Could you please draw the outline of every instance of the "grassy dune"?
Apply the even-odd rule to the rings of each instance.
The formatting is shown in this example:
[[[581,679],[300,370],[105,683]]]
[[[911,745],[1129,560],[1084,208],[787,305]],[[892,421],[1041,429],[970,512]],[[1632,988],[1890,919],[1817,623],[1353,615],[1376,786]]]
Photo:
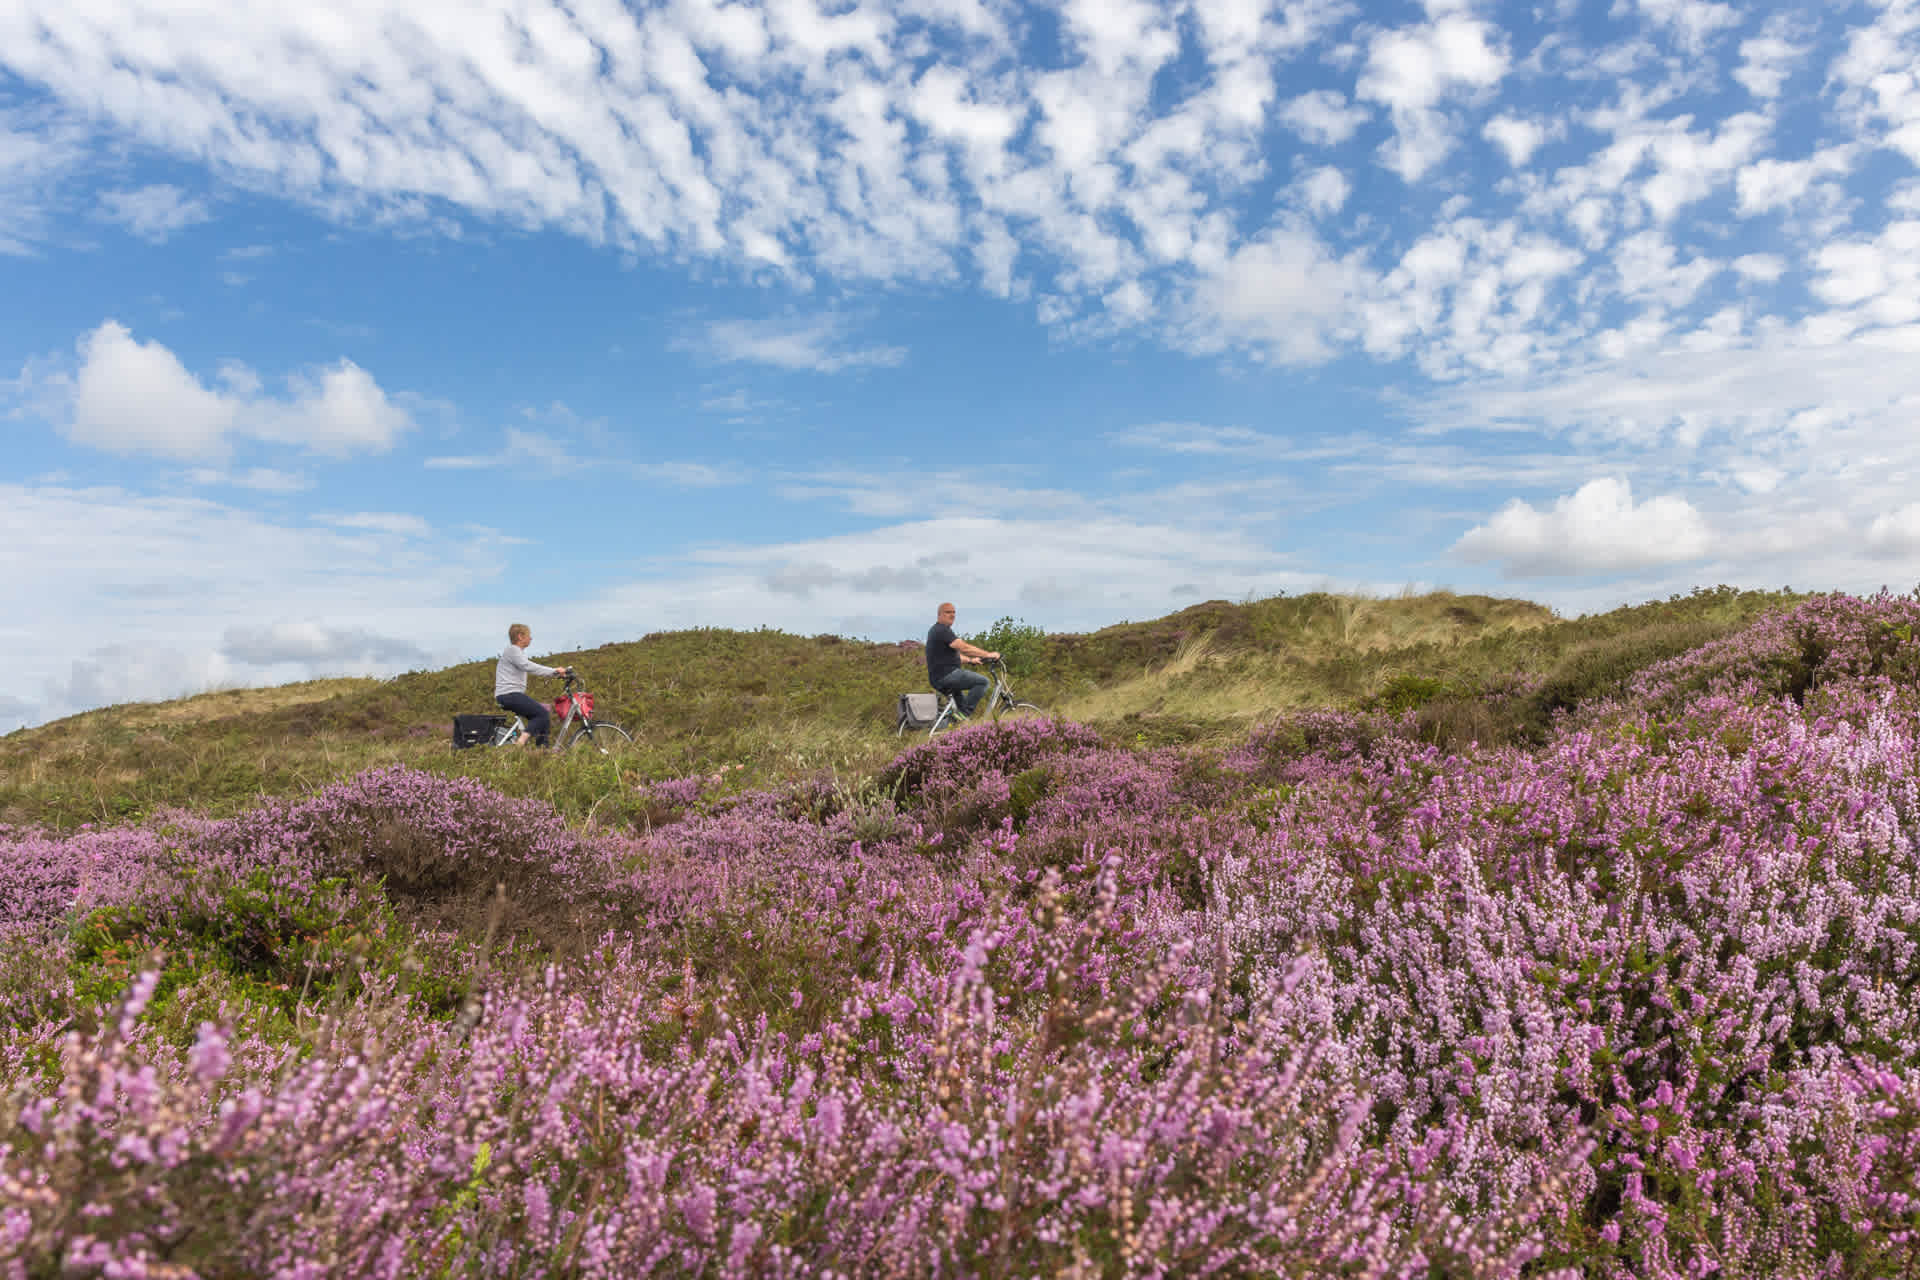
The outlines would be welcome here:
[[[1637,669],[1725,634],[1793,597],[1723,588],[1569,621],[1529,602],[1441,592],[1381,599],[1319,593],[1238,603],[1206,602],[1160,619],[1041,639],[1018,683],[1024,696],[1132,746],[1229,741],[1275,713],[1311,706],[1415,710],[1435,741],[1536,740],[1555,711],[1610,692]],[[268,689],[211,692],[175,702],[113,706],[0,737],[0,822],[60,828],[131,821],[170,807],[230,815],[268,796],[297,795],[377,765],[400,764],[479,778],[508,793],[542,798],[567,814],[612,820],[604,762],[449,748],[452,716],[490,710],[491,659],[380,680],[322,680]],[[891,719],[896,694],[924,687],[920,647],[778,633],[697,628],[542,658],[581,667],[598,698],[598,713],[633,729],[641,746],[620,768],[637,779],[675,777],[738,766],[749,786],[823,772],[850,778],[871,773],[900,750]],[[556,682],[536,682],[536,695],[557,693]]]

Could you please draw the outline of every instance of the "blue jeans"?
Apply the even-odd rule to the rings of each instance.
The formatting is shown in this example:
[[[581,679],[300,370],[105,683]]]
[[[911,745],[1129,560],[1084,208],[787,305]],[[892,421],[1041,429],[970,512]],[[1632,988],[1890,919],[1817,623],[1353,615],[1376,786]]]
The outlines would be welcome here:
[[[523,692],[511,693],[496,695],[496,703],[503,709],[522,717],[526,722],[534,746],[546,746],[552,717],[549,709]]]
[[[945,674],[932,684],[940,692],[953,695],[957,698],[960,712],[971,715],[990,684],[988,678],[979,673],[957,668]]]

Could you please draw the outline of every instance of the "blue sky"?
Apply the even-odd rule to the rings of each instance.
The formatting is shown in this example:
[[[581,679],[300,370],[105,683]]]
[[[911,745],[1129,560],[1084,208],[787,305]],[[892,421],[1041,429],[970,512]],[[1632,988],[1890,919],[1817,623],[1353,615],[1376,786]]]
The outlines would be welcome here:
[[[496,652],[507,621],[529,621],[541,652],[705,624],[902,639],[953,598],[963,632],[1008,614],[1057,632],[1279,591],[1444,588],[1527,596],[1572,614],[1712,584],[1908,590],[1920,573],[1920,2],[1762,4],[1675,0],[1493,2],[844,0],[189,3],[184,0],[4,0],[0,28],[0,522],[10,563],[0,730],[105,703],[343,672],[385,673]]]

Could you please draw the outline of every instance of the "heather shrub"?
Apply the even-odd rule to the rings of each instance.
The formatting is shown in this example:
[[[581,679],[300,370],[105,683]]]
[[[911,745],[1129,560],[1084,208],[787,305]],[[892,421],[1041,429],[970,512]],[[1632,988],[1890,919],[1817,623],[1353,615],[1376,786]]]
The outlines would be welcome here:
[[[0,862],[23,892],[0,955],[0,1260],[86,1275],[170,1262],[207,1274],[442,1274],[970,1274],[1500,1276],[1900,1275],[1920,1256],[1920,710],[1907,683],[1909,602],[1821,600],[1583,697],[1536,742],[1431,734],[1423,712],[1291,714],[1223,751],[1135,748],[1062,723],[972,726],[902,753],[881,773],[735,790],[704,775],[627,788],[664,814],[634,831],[562,824],[539,805],[418,776],[379,773],[227,821],[172,816],[122,833],[4,833]],[[501,883],[565,909],[514,945],[430,951],[446,991],[425,993],[397,960],[436,893]],[[1542,687],[1519,677],[1496,690],[1506,709],[1533,704]],[[96,1002],[146,968],[127,1010]],[[34,965],[65,976],[45,998],[27,990]]]
[[[946,974],[919,967],[854,988],[841,1010],[802,1045],[748,1030],[720,1034],[655,1064],[626,1051],[653,1015],[616,991],[591,1007],[559,985],[493,1001],[465,1041],[450,1042],[399,1022],[374,1029],[350,1019],[332,1029],[333,1041],[363,1046],[344,1060],[253,1062],[211,1024],[185,1049],[151,1042],[138,1032],[150,974],[96,1036],[68,1036],[53,1087],[7,1094],[0,1178],[12,1191],[6,1242],[17,1262],[107,1275],[173,1261],[207,1272],[296,1273],[300,1265],[378,1276],[444,1269],[487,1275],[539,1270],[611,1276],[659,1268],[740,1276],[871,1269],[885,1274],[1250,1271],[1282,1275],[1412,1276],[1449,1257],[1486,1276],[1512,1275],[1535,1252],[1525,1217],[1475,1230],[1419,1207],[1418,1179],[1357,1142],[1364,1102],[1282,1018],[1255,1008],[1229,1019],[1224,993],[1179,989],[1180,958],[1075,1014],[1074,977],[1112,926],[1097,916],[1077,928],[1009,929],[1029,947],[1003,970],[1036,974],[1043,993],[1030,1014],[1008,1016],[993,978],[1000,929],[976,933]],[[1274,975],[1277,997],[1299,985],[1302,964]],[[896,1048],[884,1077],[870,1076],[880,1043]],[[284,1158],[290,1126],[312,1163]],[[86,1207],[124,1200],[131,1211],[97,1218]],[[273,1084],[236,1091],[265,1067]]]
[[[1920,623],[1920,600],[1883,594],[1864,599],[1842,595],[1815,596],[1792,610],[1770,614],[1743,630],[1651,668],[1631,684],[1632,701],[1652,714],[1674,714],[1689,701],[1704,696],[1787,697],[1799,704],[1828,684],[1843,683],[1848,698],[1866,689],[1910,698],[1920,686],[1920,647],[1915,644],[1915,626]]]
[[[905,798],[915,795],[929,785],[961,786],[974,777],[991,771],[1011,776],[1032,767],[1045,757],[1079,747],[1096,747],[1102,742],[1097,732],[1083,725],[1060,719],[1031,719],[999,723],[989,722],[967,725],[943,735],[940,739],[911,747],[896,757],[879,775],[883,784]]]
[[[195,842],[195,853],[227,868],[272,867],[300,878],[347,875],[378,877],[396,907],[420,919],[474,933],[488,926],[503,885],[507,915],[498,925],[510,933],[533,932],[553,938],[578,932],[609,873],[604,852],[559,820],[551,808],[537,801],[505,797],[476,781],[393,767],[370,771],[299,802],[274,802],[206,829]]]
[[[1321,710],[1304,712],[1278,718],[1254,729],[1243,744],[1225,754],[1224,766],[1255,783],[1268,786],[1297,782],[1335,768],[1364,761],[1382,740],[1401,731],[1401,722],[1378,713],[1360,714]]]
[[[75,906],[104,906],[130,903],[152,891],[170,857],[168,840],[162,832],[137,828],[85,829],[64,837],[21,828],[0,828],[0,845],[6,856],[0,859],[0,928],[38,925],[59,918]]]

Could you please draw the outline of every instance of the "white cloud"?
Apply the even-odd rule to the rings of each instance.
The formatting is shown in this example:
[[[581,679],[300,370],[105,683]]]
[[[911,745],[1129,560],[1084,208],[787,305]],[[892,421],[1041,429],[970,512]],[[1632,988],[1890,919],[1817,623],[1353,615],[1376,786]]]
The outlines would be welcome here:
[[[838,316],[789,317],[760,320],[728,320],[711,322],[700,337],[676,340],[674,346],[722,363],[759,363],[785,369],[829,373],[852,369],[897,366],[905,361],[907,353],[903,347],[887,345],[860,346],[846,342],[848,323]]]
[[[1337,212],[1346,204],[1353,186],[1344,173],[1330,166],[1324,166],[1309,173],[1299,184],[1307,208],[1314,214],[1321,217]]]
[[[1636,505],[1626,481],[1608,476],[1588,482],[1572,494],[1557,499],[1549,510],[1540,510],[1516,498],[1484,524],[1472,528],[1453,545],[1454,554],[1472,562],[1500,562],[1507,577],[1607,574],[1699,560],[1709,553],[1713,540],[1704,518],[1684,498],[1668,495]]]
[[[315,671],[338,670],[389,669],[402,664],[423,665],[431,656],[413,642],[362,628],[343,628],[309,620],[229,627],[224,633],[219,655],[232,663],[256,667],[273,667],[293,663]]]
[[[1739,214],[1744,217],[1751,217],[1791,205],[1801,200],[1820,178],[1844,175],[1852,167],[1856,148],[1834,147],[1825,149],[1804,160],[1786,161],[1769,158],[1757,160],[1742,167],[1735,178]]]
[[[1376,9],[1339,3],[1073,4],[1045,66],[1022,60],[1034,30],[998,4],[937,0],[869,6],[766,0],[652,5],[476,0],[455,21],[389,0],[258,7],[18,0],[0,13],[0,73],[48,95],[41,113],[0,112],[0,252],[35,252],[62,227],[90,227],[98,198],[72,194],[76,165],[125,186],[124,157],[146,145],[206,170],[181,189],[219,193],[223,181],[306,202],[324,218],[466,235],[469,221],[558,231],[709,279],[790,290],[750,320],[684,322],[680,350],[738,366],[833,373],[902,363],[900,338],[867,325],[860,289],[984,289],[1080,342],[1129,328],[1180,349],[1304,365],[1367,356],[1424,430],[1484,427],[1551,438],[1498,493],[1573,493],[1588,475],[1615,471],[1646,492],[1684,497],[1719,535],[1711,571],[1758,563],[1734,547],[1770,545],[1733,504],[1758,493],[1783,530],[1823,527],[1789,507],[1893,512],[1920,469],[1910,437],[1920,401],[1913,232],[1920,187],[1870,159],[1875,146],[1920,159],[1920,26],[1910,5],[1802,6],[1769,18],[1698,0],[1615,0],[1613,45],[1588,48],[1569,38],[1577,5],[1550,6],[1565,29],[1538,42],[1525,22],[1502,34],[1481,4],[1432,0],[1423,23],[1389,29]],[[105,326],[82,345],[114,379],[34,371],[14,389],[81,441],[199,462],[188,483],[285,494],[308,481],[288,470],[219,462],[247,442],[359,451],[393,437],[396,403],[353,366],[265,379]],[[605,465],[575,430],[544,420],[502,435],[438,437],[439,469]],[[1443,487],[1488,480],[1481,458],[1379,439],[1371,472]],[[1291,457],[1285,437],[1242,440],[1187,433],[1181,466]],[[738,482],[727,463],[632,459],[622,475],[681,486]],[[1364,161],[1383,135],[1388,167],[1432,187],[1395,201]],[[710,395],[711,411],[750,415],[766,402]],[[1486,140],[1467,165],[1444,162],[1467,137]]]
[[[1220,427],[1191,423],[1155,423],[1142,425],[1111,433],[1108,438],[1119,445],[1176,453],[1221,455],[1244,452],[1271,443],[1272,437],[1245,427]]]
[[[1278,114],[1280,121],[1308,141],[1321,146],[1336,146],[1348,140],[1369,117],[1368,109],[1350,104],[1344,94],[1331,90],[1317,90],[1289,100]]]
[[[1631,298],[1672,308],[1686,305],[1721,268],[1717,262],[1700,257],[1682,261],[1674,244],[1663,232],[1650,230],[1632,235],[1618,246],[1613,260],[1622,293]]]
[[[1884,2],[1875,6],[1879,11],[1872,22],[1849,31],[1846,52],[1832,63],[1831,80],[1842,89],[1839,100],[1848,114],[1854,137],[1901,152],[1909,161],[1920,164],[1920,81],[1913,74],[1916,51],[1920,49],[1920,27],[1909,4]]]
[[[1418,419],[1437,429],[1469,429],[1488,423],[1510,423],[1541,431],[1644,444],[1689,423],[1712,422],[1748,452],[1758,444],[1781,448],[1812,438],[1800,415],[1819,410],[1830,421],[1858,424],[1877,449],[1913,437],[1905,406],[1920,402],[1920,369],[1902,355],[1920,346],[1920,337],[1907,329],[1823,344],[1785,335],[1711,352],[1657,347],[1615,363],[1592,363],[1544,377],[1468,383],[1432,394],[1406,406]]]
[[[45,718],[108,702],[175,697],[230,683],[288,680],[350,668],[374,674],[416,662],[419,650],[447,663],[473,654],[477,642],[462,637],[494,632],[490,611],[461,604],[461,597],[492,580],[496,548],[470,532],[450,539],[394,539],[292,518],[281,520],[202,498],[152,497],[117,488],[0,484],[0,536],[18,553],[9,570],[18,599],[0,631],[20,656],[0,693],[34,705],[26,719]],[[265,650],[228,651],[228,629],[262,628],[261,618],[317,619],[338,633],[406,637],[407,652],[373,645],[359,664],[291,660],[270,668],[242,664]]]
[[[960,516],[916,520],[869,532],[768,546],[701,551],[695,556],[704,579],[702,615],[720,621],[740,614],[740,623],[771,617],[784,626],[796,599],[805,601],[807,619],[861,616],[889,621],[893,635],[922,633],[938,600],[955,599],[965,618],[983,626],[999,615],[1031,613],[1022,603],[1045,599],[1049,631],[1101,624],[1118,616],[1151,617],[1187,602],[1172,590],[1178,583],[1206,582],[1209,593],[1231,598],[1298,588],[1311,580],[1281,556],[1233,530],[1210,531],[1100,515],[1054,520]],[[658,598],[652,589],[632,588],[613,591],[600,607],[621,608],[621,600]]]
[[[66,116],[43,109],[0,108],[0,255],[24,255],[36,252],[40,244],[56,233],[58,189],[86,164],[86,131]]]
[[[1778,18],[1768,21],[1762,35],[1743,41],[1740,46],[1741,63],[1733,77],[1754,96],[1766,100],[1778,99],[1795,66],[1807,55],[1807,48],[1790,40],[1790,23]]]
[[[1874,238],[1838,241],[1823,246],[1815,256],[1816,275],[1810,287],[1819,298],[1836,307],[1855,309],[1872,324],[1903,325],[1920,321],[1920,219],[1891,223]]]
[[[1783,257],[1814,243],[1876,233],[1839,185],[1832,158],[1879,144],[1920,149],[1920,86],[1907,86],[1916,31],[1897,11],[1879,10],[1833,65],[1834,121],[1852,134],[1781,151],[1768,113],[1707,117],[1710,57],[1672,52],[1719,41],[1734,6],[1689,0],[1617,0],[1613,17],[1626,29],[1614,45],[1588,49],[1556,36],[1527,48],[1468,3],[1426,3],[1426,20],[1394,28],[1347,0],[1197,0],[1187,8],[1082,0],[1062,10],[1057,57],[1026,61],[1028,31],[1003,8],[975,0],[926,0],[864,8],[786,0],[632,6],[547,0],[474,0],[455,22],[393,0],[257,8],[20,0],[0,13],[0,66],[125,145],[138,141],[345,222],[370,218],[462,233],[462,218],[560,231],[640,257],[793,288],[971,284],[1034,309],[1044,323],[1077,340],[1134,328],[1181,348],[1237,344],[1196,324],[1187,299],[1217,300],[1228,264],[1271,257],[1273,175],[1295,174],[1288,207],[1323,220],[1329,250],[1364,296],[1427,233],[1459,228],[1481,265],[1443,296],[1414,298],[1419,323],[1316,314],[1305,341],[1259,340],[1299,362],[1359,349],[1413,357],[1425,371],[1539,370],[1574,352],[1639,344],[1662,323],[1681,331],[1700,317],[1627,317],[1608,280],[1510,282],[1496,241],[1565,240],[1605,259],[1653,221],[1667,227],[1680,264],[1733,256],[1716,229],[1684,217],[1733,187],[1747,216],[1791,214]],[[682,346],[717,359],[832,372],[902,362],[897,343],[856,340],[843,319],[723,321]],[[1711,50],[1771,110],[1785,73],[1853,18],[1795,11],[1758,23],[1734,51]],[[1437,209],[1356,208],[1353,156],[1320,157],[1271,135],[1276,122],[1313,147],[1348,145],[1378,115],[1394,129],[1377,157],[1408,182],[1444,175],[1451,201]],[[6,214],[8,154],[38,154],[21,172],[47,172],[55,121],[36,118],[0,131],[0,253],[28,242]],[[1466,135],[1482,136],[1509,161],[1503,181],[1476,186],[1444,161]],[[45,211],[44,180],[31,179],[27,204]],[[1262,310],[1226,291],[1227,315]],[[1516,65],[1526,92],[1500,93]],[[1550,139],[1557,170],[1538,168]]]
[[[1533,153],[1541,144],[1559,133],[1559,123],[1550,125],[1531,119],[1510,115],[1500,115],[1488,122],[1483,131],[1484,135],[1501,149],[1509,164],[1515,168],[1525,167]]]
[[[1746,280],[1769,284],[1778,281],[1787,272],[1787,262],[1777,254],[1747,254],[1735,259],[1731,265]]]
[[[1382,148],[1383,163],[1410,183],[1422,179],[1453,147],[1452,126],[1438,109],[1443,100],[1456,92],[1488,89],[1499,82],[1507,70],[1508,57],[1498,32],[1488,24],[1462,13],[1449,12],[1422,26],[1385,31],[1372,37],[1366,65],[1356,85],[1356,97],[1385,105],[1394,119],[1398,136]]]
[[[1333,334],[1344,322],[1366,282],[1354,265],[1334,257],[1326,245],[1309,230],[1284,226],[1269,230],[1264,236],[1234,253],[1215,274],[1196,285],[1187,305],[1189,341],[1195,349],[1206,352],[1245,346],[1280,364],[1311,364],[1326,359],[1333,348]]]
[[[504,445],[498,452],[478,455],[437,455],[428,457],[422,465],[431,470],[488,470],[534,465],[558,473],[574,469],[583,464],[574,450],[563,441],[547,434],[511,427],[504,429]]]
[[[341,528],[383,533],[404,537],[426,537],[432,528],[424,518],[408,513],[384,512],[361,512],[321,516],[324,522]]]
[[[212,215],[205,201],[187,195],[181,188],[168,184],[156,184],[135,189],[103,192],[101,196],[102,215],[107,221],[123,226],[134,235],[153,244],[162,244],[180,230],[208,221]]]
[[[1366,67],[1359,80],[1358,97],[1379,102],[1396,113],[1414,113],[1435,107],[1448,93],[1460,88],[1483,88],[1497,83],[1506,71],[1508,59],[1495,30],[1488,24],[1461,13],[1450,13],[1422,26],[1389,30],[1376,35],[1369,46]]]
[[[1739,10],[1730,5],[1709,0],[1637,0],[1637,8],[1655,21],[1672,29],[1686,50],[1699,53],[1716,34],[1740,25],[1741,17]]]
[[[289,377],[286,396],[263,395],[258,377],[242,365],[223,368],[217,390],[188,371],[173,352],[157,341],[142,342],[117,321],[107,321],[79,341],[79,368],[69,375],[30,370],[22,379],[34,384],[29,392],[71,441],[107,451],[189,459],[219,457],[241,438],[298,446],[309,452],[336,455],[387,450],[414,425],[406,411],[393,404],[368,373],[346,360],[315,375]]]
[[[1869,551],[1878,557],[1906,557],[1920,554],[1920,503],[1910,503],[1896,510],[1879,515],[1870,524],[1866,540]]]
[[[738,467],[730,465],[725,466],[682,461],[678,462],[653,462],[636,464],[635,469],[639,474],[665,483],[688,488],[705,488],[735,485],[743,482],[744,476]]]
[[[1770,121],[1757,113],[1742,113],[1721,122],[1717,132],[1707,136],[1689,130],[1690,117],[1681,117],[1654,131],[1644,139],[1646,154],[1656,171],[1640,188],[1640,196],[1658,221],[1670,221],[1681,208],[1703,199],[1736,173],[1756,154],[1770,129]]]
[[[266,467],[251,467],[242,471],[234,472],[211,468],[194,468],[186,474],[189,482],[196,485],[230,487],[266,493],[285,494],[297,493],[312,487],[312,480],[303,475]]]
[[[643,480],[691,488],[717,487],[741,483],[745,476],[734,464],[717,465],[683,460],[659,460],[631,461],[621,456],[602,430],[585,431],[587,438],[572,440],[510,426],[504,430],[502,447],[493,453],[428,456],[421,465],[432,471],[512,470],[532,466],[557,475],[569,475],[592,469],[618,469]],[[571,416],[564,412],[546,415],[564,421]]]
[[[81,366],[72,383],[71,417],[64,427],[68,437],[76,442],[115,452],[151,453],[184,458],[205,457],[223,452],[240,410],[236,399],[204,387],[164,345],[138,342],[125,327],[109,320],[80,341]]]
[[[49,682],[55,691],[51,704],[10,699],[26,709],[17,713],[19,722],[28,723],[80,709],[190,695],[236,684],[234,669],[219,653],[207,650],[189,652],[154,644],[113,643],[88,649],[69,661],[66,677]]]

